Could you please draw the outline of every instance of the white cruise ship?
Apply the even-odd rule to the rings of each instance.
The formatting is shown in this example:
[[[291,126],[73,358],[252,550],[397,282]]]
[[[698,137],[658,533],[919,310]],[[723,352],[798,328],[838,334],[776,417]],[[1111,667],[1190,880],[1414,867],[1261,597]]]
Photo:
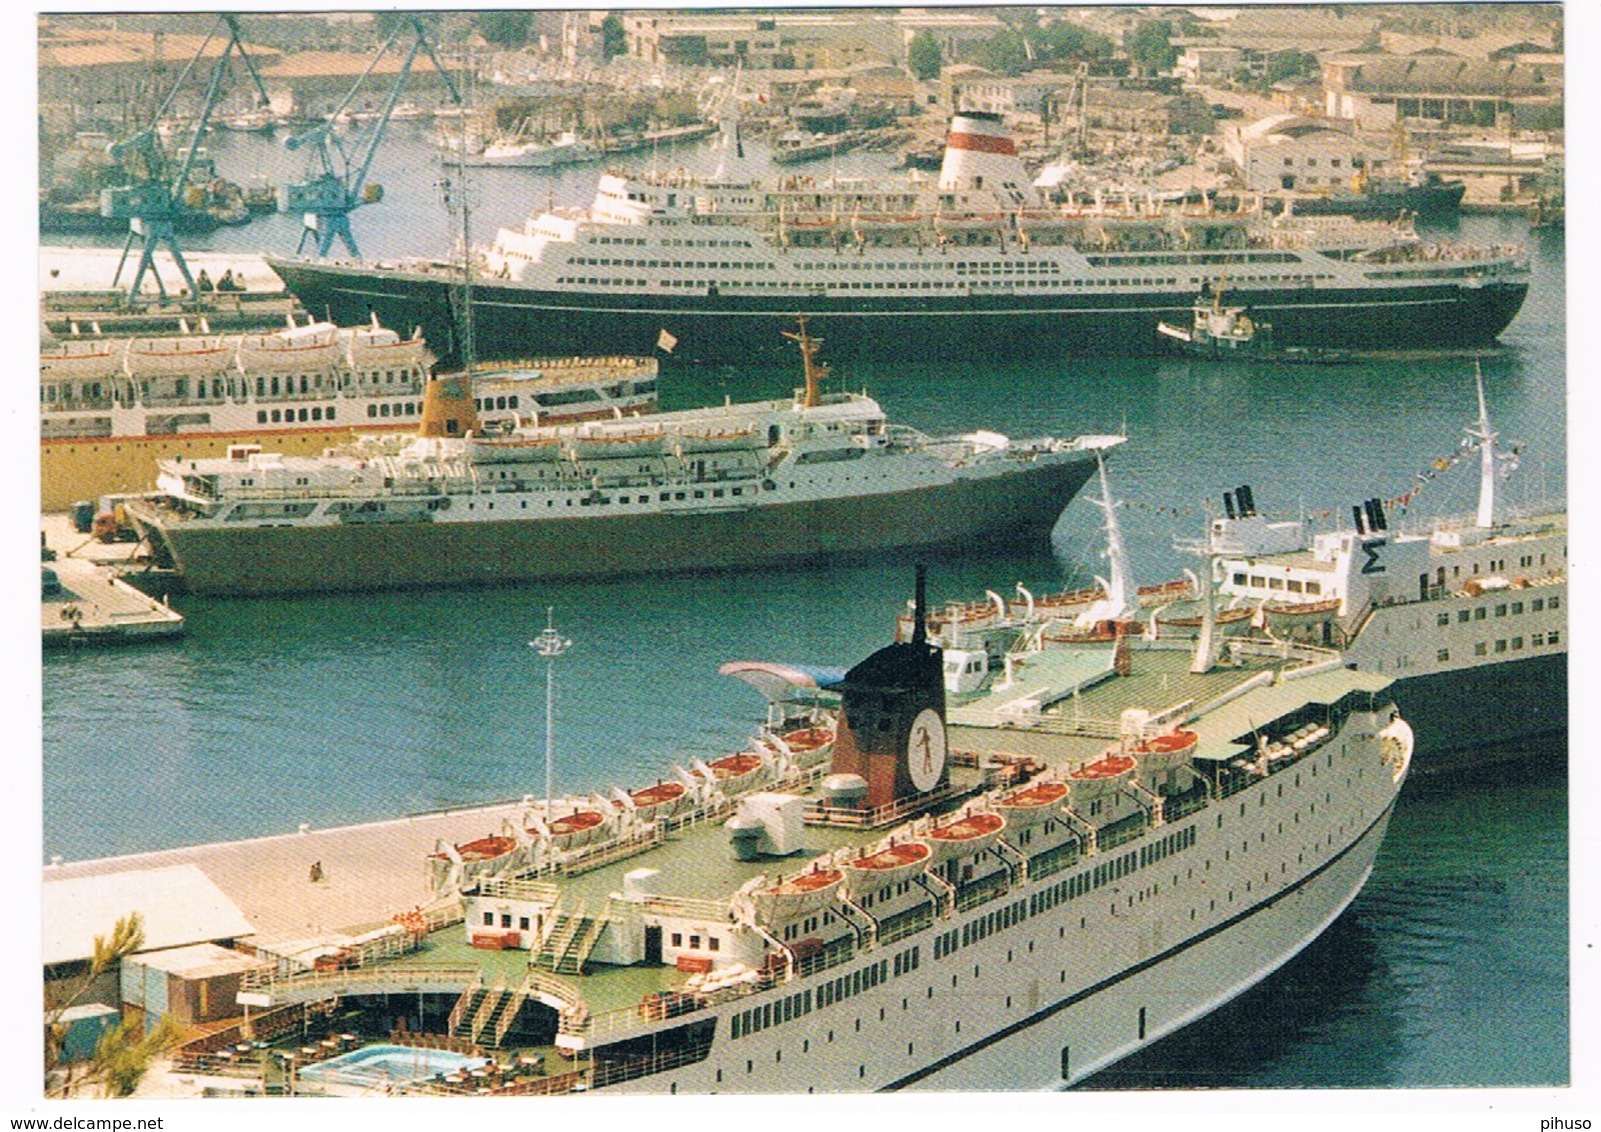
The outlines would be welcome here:
[[[860,555],[890,548],[1045,538],[1102,453],[1124,442],[1119,436],[1015,440],[988,430],[937,438],[887,421],[877,402],[862,394],[821,394],[812,338],[800,332],[807,384],[794,398],[554,426],[486,427],[462,382],[448,377],[429,383],[421,435],[404,444],[380,438],[319,457],[286,457],[243,445],[226,458],[163,460],[154,498],[129,503],[131,515],[195,593],[239,595],[511,582],[538,578],[705,571]]]
[[[787,683],[838,693],[837,707],[777,722],[742,753],[690,764],[643,788],[523,801],[500,830],[430,857],[437,898],[407,936],[406,919],[322,964],[259,952],[268,965],[246,976],[242,998],[272,1018],[335,995],[354,1009],[392,993],[416,1005],[428,1033],[404,1035],[412,1044],[513,1053],[470,1072],[419,1073],[398,1091],[442,1095],[529,1095],[601,1090],[669,1093],[1047,1089],[1079,1080],[1215,1009],[1277,969],[1318,936],[1357,896],[1372,869],[1411,759],[1410,729],[1391,706],[1384,677],[1351,671],[1325,650],[1229,644],[1219,665],[1181,645],[1120,639],[1028,653],[1035,710],[1007,715],[1016,687],[981,687],[948,713],[939,650],[918,633],[833,674],[757,662],[723,667],[782,700]]]
[[[998,116],[969,112],[953,117],[939,177],[883,181],[790,175],[699,178],[680,173],[604,173],[589,208],[552,208],[500,233],[478,255],[472,307],[478,342],[504,355],[530,339],[558,352],[645,353],[670,340],[679,359],[734,365],[774,353],[777,333],[800,309],[841,346],[840,359],[971,358],[1154,352],[1159,322],[1187,319],[1198,293],[1226,278],[1232,299],[1273,325],[1280,346],[1309,348],[1464,348],[1490,345],[1516,314],[1527,292],[1527,269],[1520,249],[1421,240],[1410,226],[1330,217],[1274,217],[1147,201],[1097,207],[1051,204],[1033,186]],[[268,262],[305,306],[359,322],[374,313],[393,325],[421,324],[433,342],[450,342],[446,296],[461,271],[459,263],[425,260],[338,262],[272,257]]]

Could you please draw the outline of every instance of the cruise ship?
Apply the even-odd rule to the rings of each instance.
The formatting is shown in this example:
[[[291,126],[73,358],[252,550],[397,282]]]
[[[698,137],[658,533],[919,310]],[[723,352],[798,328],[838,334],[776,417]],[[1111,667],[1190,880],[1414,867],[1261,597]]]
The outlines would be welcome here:
[[[436,895],[407,935],[405,917],[323,961],[257,950],[263,967],[246,975],[240,998],[271,1019],[334,996],[352,1012],[393,992],[426,1032],[400,1034],[408,1044],[480,1052],[474,1071],[418,1070],[394,1091],[438,1095],[544,1095],[583,1092],[725,1093],[1047,1089],[1078,1081],[1216,1009],[1296,956],[1356,899],[1372,869],[1411,760],[1410,727],[1395,711],[1382,676],[1352,671],[1325,649],[1232,643],[1210,657],[1183,645],[1123,638],[1026,652],[1016,659],[1030,675],[947,697],[939,649],[918,632],[843,671],[741,661],[723,667],[770,696],[774,721],[743,752],[677,767],[651,786],[524,800],[481,840],[441,847],[427,860]],[[340,1092],[339,1057],[305,1087]]]
[[[1567,517],[1561,509],[1538,506],[1511,509],[1500,500],[1498,486],[1510,468],[1488,418],[1481,383],[1478,416],[1455,463],[1476,454],[1479,474],[1478,503],[1473,515],[1428,520],[1419,530],[1392,530],[1386,501],[1369,498],[1351,506],[1351,523],[1321,530],[1307,518],[1273,519],[1260,514],[1249,484],[1223,494],[1223,515],[1211,520],[1209,536],[1219,551],[1211,575],[1135,589],[1103,467],[1099,505],[1106,513],[1108,577],[1081,591],[1036,595],[1021,587],[1013,600],[994,593],[931,612],[926,630],[946,649],[947,685],[954,694],[986,679],[1020,641],[1050,644],[1133,634],[1155,638],[1194,638],[1199,628],[1195,610],[1211,585],[1220,604],[1213,631],[1338,650],[1347,667],[1392,678],[1392,695],[1416,731],[1419,772],[1448,770],[1515,755],[1533,742],[1565,737],[1567,728]],[[898,640],[913,632],[909,613],[900,615]]]
[[[1124,442],[1119,435],[1015,440],[989,430],[936,438],[888,421],[877,403],[865,394],[820,392],[822,370],[803,319],[797,339],[805,361],[805,386],[792,398],[563,425],[486,426],[461,380],[437,377],[428,386],[420,435],[403,444],[377,437],[320,457],[288,457],[241,445],[224,458],[163,460],[153,497],[127,505],[163,561],[179,569],[192,593],[241,595],[513,582],[541,578],[705,571],[855,556],[891,548],[1044,538],[1095,466],[1096,456]]]
[[[506,230],[475,254],[473,309],[477,341],[503,353],[530,339],[559,352],[649,353],[663,343],[690,363],[741,363],[773,354],[778,330],[803,309],[840,346],[839,359],[982,358],[1154,352],[1157,322],[1187,317],[1196,294],[1226,278],[1232,296],[1275,327],[1280,345],[1329,348],[1459,348],[1489,346],[1515,316],[1525,297],[1529,275],[1521,248],[1422,240],[1408,223],[1383,223],[1126,201],[1106,206],[1051,204],[1032,184],[998,115],[968,112],[953,117],[939,176],[880,181],[784,175],[770,179],[606,172],[590,208],[554,208]],[[454,349],[449,294],[463,267],[448,260],[341,262],[269,257],[268,262],[306,306],[358,323],[375,314],[390,325],[420,325],[444,355]]]
[[[231,445],[267,443],[289,456],[315,455],[353,433],[415,431],[420,420],[424,389],[437,359],[418,329],[405,336],[372,320],[350,328],[316,320],[254,334],[213,334],[202,324],[195,333],[140,338],[66,337],[43,343],[40,352],[41,507],[45,512],[64,511],[76,503],[150,488],[159,459],[223,456]],[[474,370],[475,406],[486,420],[576,421],[651,410],[657,399],[657,361],[642,357],[540,358],[486,364]]]

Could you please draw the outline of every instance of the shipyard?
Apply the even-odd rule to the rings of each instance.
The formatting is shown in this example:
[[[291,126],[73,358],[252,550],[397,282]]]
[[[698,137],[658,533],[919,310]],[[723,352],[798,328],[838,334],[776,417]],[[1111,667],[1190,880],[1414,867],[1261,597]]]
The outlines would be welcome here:
[[[1577,1085],[1569,964],[1567,462],[1562,9],[1547,5],[1307,7],[61,14],[38,16],[43,1069],[28,1050],[22,1105],[131,1097],[175,1115],[242,1098],[327,1098],[311,1118],[426,1098],[461,1110],[627,1094],[1054,1093],[1333,1087],[1475,1098]]]

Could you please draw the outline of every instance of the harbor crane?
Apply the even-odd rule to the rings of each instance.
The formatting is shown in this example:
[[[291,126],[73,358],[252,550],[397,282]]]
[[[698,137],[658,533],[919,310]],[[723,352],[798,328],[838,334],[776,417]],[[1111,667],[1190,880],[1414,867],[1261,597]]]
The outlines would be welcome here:
[[[269,101],[266,89],[247,52],[235,17],[223,14],[217,20],[157,110],[150,125],[109,146],[108,153],[132,177],[132,183],[101,190],[101,215],[129,220],[129,233],[112,285],[117,286],[136,239],[141,242],[142,252],[129,289],[130,302],[136,302],[147,270],[152,276],[163,301],[167,300],[167,290],[153,261],[158,246],[167,246],[191,297],[199,293],[177,239],[178,227],[198,213],[204,192],[189,184],[201,151],[200,142],[220,97],[231,59],[236,50],[264,105]],[[188,145],[169,156],[158,126],[173,105],[178,94],[200,66],[209,46],[223,28],[229,40],[214,64]]]
[[[312,173],[306,180],[287,184],[280,190],[279,211],[303,213],[304,225],[296,253],[303,251],[308,240],[314,240],[318,257],[327,257],[336,239],[341,240],[352,256],[360,255],[349,221],[350,213],[361,205],[382,200],[382,185],[366,181],[400,94],[419,54],[426,53],[457,105],[462,101],[449,75],[429,45],[421,22],[413,16],[409,22],[415,37],[378,115],[361,139],[348,147],[335,131],[361,87],[387,52],[395,46],[406,28],[398,29],[383,45],[326,122],[286,140],[288,150],[313,147]]]

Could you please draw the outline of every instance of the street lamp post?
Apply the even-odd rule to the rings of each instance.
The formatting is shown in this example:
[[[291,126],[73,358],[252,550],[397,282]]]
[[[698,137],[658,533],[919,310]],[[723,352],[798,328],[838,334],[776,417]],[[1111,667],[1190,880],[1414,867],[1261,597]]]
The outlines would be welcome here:
[[[571,646],[572,641],[560,635],[553,627],[553,607],[547,607],[547,627],[537,638],[528,644],[547,661],[545,772],[545,803],[544,820],[547,826],[552,819],[554,736],[554,661]]]

